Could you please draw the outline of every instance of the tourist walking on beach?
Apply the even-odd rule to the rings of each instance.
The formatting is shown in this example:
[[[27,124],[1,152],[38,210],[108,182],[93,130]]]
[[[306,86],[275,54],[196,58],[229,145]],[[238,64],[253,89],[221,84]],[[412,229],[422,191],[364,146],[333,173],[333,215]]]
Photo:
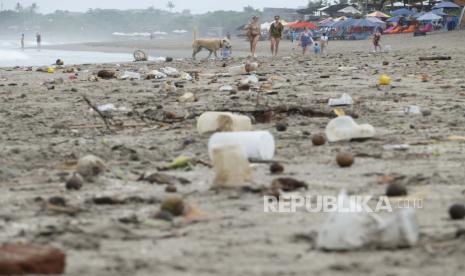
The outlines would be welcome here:
[[[279,44],[281,39],[284,28],[283,24],[280,21],[280,16],[275,16],[275,20],[271,25],[269,31],[271,42],[271,52],[273,57],[276,57],[278,53],[279,48]]]
[[[24,52],[25,44],[25,36],[23,33],[21,36],[21,42],[20,40],[21,46],[21,48]]]
[[[328,46],[329,38],[326,33],[323,33],[321,37],[320,36],[321,51],[322,55],[326,50],[327,46]]]
[[[259,21],[259,17],[257,16],[253,16],[252,21],[247,25],[246,26],[245,30],[250,43],[250,47],[251,55],[252,57],[256,57],[256,47],[260,38],[261,31],[261,27]]]
[[[305,55],[309,46],[311,46],[314,42],[313,37],[312,39],[312,34],[309,30],[308,28],[305,28],[303,32],[300,35],[300,44],[302,48],[303,52],[303,55]]]
[[[381,53],[381,46],[380,42],[381,38],[381,33],[378,31],[376,31],[373,37],[374,52],[377,52],[378,48]]]
[[[41,44],[42,38],[40,33],[37,33],[36,37],[37,47],[39,49],[41,48]]]

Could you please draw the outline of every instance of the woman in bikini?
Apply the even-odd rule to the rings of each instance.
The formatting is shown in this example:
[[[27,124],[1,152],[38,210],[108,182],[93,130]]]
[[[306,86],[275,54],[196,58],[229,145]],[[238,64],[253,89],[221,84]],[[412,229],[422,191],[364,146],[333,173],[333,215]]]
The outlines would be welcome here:
[[[247,34],[250,44],[250,48],[252,57],[256,57],[256,47],[261,35],[261,27],[259,21],[259,17],[255,16],[254,16],[251,21],[246,27]]]

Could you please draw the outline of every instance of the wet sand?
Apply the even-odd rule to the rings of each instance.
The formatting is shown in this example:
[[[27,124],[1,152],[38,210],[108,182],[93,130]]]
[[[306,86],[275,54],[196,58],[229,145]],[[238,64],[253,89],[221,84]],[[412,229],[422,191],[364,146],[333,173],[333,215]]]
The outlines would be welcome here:
[[[331,42],[327,55],[303,57],[294,52],[286,42],[282,46],[282,56],[273,60],[267,57],[259,58],[259,76],[273,81],[273,93],[250,91],[220,92],[218,88],[225,84],[235,85],[243,76],[214,76],[226,72],[228,67],[245,61],[240,57],[227,61],[176,61],[169,63],[142,63],[65,66],[80,68],[78,79],[70,81],[62,69],[53,74],[24,71],[20,68],[0,68],[0,138],[1,142],[0,157],[0,242],[30,242],[55,245],[66,252],[68,275],[389,275],[411,275],[412,271],[424,275],[460,275],[463,271],[465,220],[450,221],[447,211],[452,203],[465,203],[463,180],[465,157],[464,142],[449,140],[452,135],[465,136],[465,32],[453,32],[414,38],[410,35],[383,37],[381,42],[392,47],[391,53],[372,54],[370,41]],[[212,110],[232,110],[250,116],[257,115],[256,110],[269,111],[284,106],[306,106],[316,112],[278,112],[271,122],[253,124],[256,130],[270,130],[277,142],[276,159],[284,163],[285,171],[282,175],[305,181],[310,189],[295,191],[302,195],[337,195],[341,189],[347,189],[351,194],[380,196],[384,194],[387,185],[378,183],[381,176],[393,176],[407,186],[410,195],[424,197],[423,208],[416,210],[421,236],[417,247],[396,250],[366,250],[336,253],[318,251],[314,247],[316,233],[328,214],[304,212],[278,214],[264,213],[262,195],[243,191],[211,191],[213,171],[200,163],[190,171],[169,170],[162,173],[190,180],[186,185],[175,181],[178,196],[208,215],[208,221],[188,223],[180,217],[172,223],[153,219],[163,199],[173,194],[165,193],[165,186],[138,180],[142,174],[155,172],[181,154],[187,154],[208,162],[207,144],[209,136],[200,136],[196,130],[196,119],[202,112]],[[356,115],[356,122],[372,124],[378,133],[373,140],[332,143],[317,147],[311,144],[311,135],[322,132],[333,115],[326,104],[327,99],[349,93],[356,103],[344,111]],[[126,70],[137,70],[142,73],[168,66],[182,71],[199,71],[199,80],[194,82],[173,78],[180,86],[176,92],[160,92],[161,80],[109,80],[89,81],[89,76],[102,69],[115,70],[119,76]],[[63,179],[72,173],[77,159],[91,153],[104,159],[108,168],[96,183],[86,183],[80,191],[66,191]],[[81,95],[85,95],[96,105],[112,103],[129,111],[112,112],[114,125],[111,132],[106,130],[100,118],[91,112]],[[254,186],[269,186],[277,176],[269,174],[269,164],[255,163],[253,167]],[[344,169],[337,166],[335,158],[339,151],[351,151],[357,158],[353,167]],[[393,78],[392,89],[387,93],[378,90],[375,83],[383,72]],[[68,209],[47,208],[43,202],[54,195],[66,198]],[[199,101],[191,103],[178,103],[177,98],[187,92],[193,92]],[[418,105],[426,115],[404,115],[403,110],[410,105]],[[61,77],[65,81],[49,91],[42,83],[48,79]],[[119,204],[97,204],[91,199],[104,196],[119,199]],[[451,61],[419,61],[419,56],[451,56]],[[410,144],[407,151],[384,150],[385,144]],[[274,125],[284,120],[289,126],[286,132],[277,132]],[[268,43],[260,43],[260,53],[268,53]],[[181,56],[189,56],[189,42],[178,50],[188,51]],[[90,47],[94,51],[100,47],[113,47],[104,44]],[[246,43],[236,51],[245,51]],[[117,48],[131,50],[131,45]]]

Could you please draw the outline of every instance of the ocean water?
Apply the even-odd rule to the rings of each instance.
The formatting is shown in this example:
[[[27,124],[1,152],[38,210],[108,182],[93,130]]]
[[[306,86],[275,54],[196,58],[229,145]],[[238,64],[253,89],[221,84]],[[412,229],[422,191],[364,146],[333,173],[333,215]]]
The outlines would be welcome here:
[[[57,59],[62,59],[67,64],[105,63],[128,62],[134,61],[133,60],[132,54],[124,53],[107,53],[97,52],[75,51],[48,50],[26,49],[24,51],[20,49],[19,43],[12,41],[0,41],[0,67],[27,66],[44,66],[54,64]],[[25,47],[32,46],[34,44],[27,43]]]

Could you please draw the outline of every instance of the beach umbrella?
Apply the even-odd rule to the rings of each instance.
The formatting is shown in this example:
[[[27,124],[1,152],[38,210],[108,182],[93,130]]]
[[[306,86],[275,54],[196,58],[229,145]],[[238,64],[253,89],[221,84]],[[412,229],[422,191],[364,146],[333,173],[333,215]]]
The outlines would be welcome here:
[[[330,16],[329,18],[324,19],[318,22],[318,24],[323,25],[321,24],[325,24],[329,22],[329,23],[333,22],[333,20]]]
[[[413,18],[417,18],[425,14],[425,12],[419,12],[412,15]]]
[[[383,18],[388,18],[392,17],[388,15],[379,11],[374,11],[376,12],[373,12],[369,14],[365,15],[368,17]]]
[[[335,22],[347,20],[348,18],[344,16],[342,16],[333,20],[335,21]]]
[[[451,2],[446,1],[442,2],[433,7],[433,9],[450,8],[460,8],[460,6],[452,2]]]
[[[428,13],[427,13],[417,18],[418,21],[434,21],[442,19],[443,18],[431,12],[430,12]]]
[[[295,29],[301,29],[306,28],[314,30],[318,29],[316,25],[313,23],[305,21],[300,21],[302,22],[297,22],[286,25],[290,28]]]
[[[441,10],[443,9],[433,9],[431,12],[439,16],[446,16],[449,15],[445,13]]]
[[[336,23],[337,22],[330,20],[332,21],[327,21],[323,23],[318,24],[322,27],[330,27]]]
[[[370,21],[371,20],[363,19],[353,19],[351,20],[347,20],[345,25],[343,26],[350,27],[376,27],[379,25],[375,23]]]
[[[375,24],[384,28],[386,27],[386,23],[378,18],[376,17],[367,17],[366,20],[373,22]]]
[[[397,16],[409,16],[413,14],[413,13],[415,13],[410,10],[406,8],[402,8],[391,12],[392,15]]]
[[[387,20],[386,21],[386,22],[397,23],[399,20],[401,16],[394,16],[396,17],[392,17]]]

